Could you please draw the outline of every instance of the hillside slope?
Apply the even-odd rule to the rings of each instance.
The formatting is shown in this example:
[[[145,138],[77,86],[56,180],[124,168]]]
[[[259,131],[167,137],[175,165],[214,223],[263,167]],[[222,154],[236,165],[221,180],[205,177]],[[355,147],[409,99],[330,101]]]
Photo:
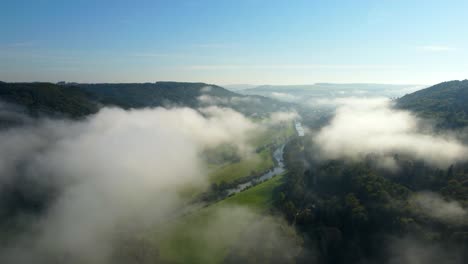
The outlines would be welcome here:
[[[24,107],[30,115],[35,116],[42,114],[56,114],[63,115],[74,118],[87,115],[96,112],[98,108],[96,104],[89,100],[89,95],[75,87],[62,87],[58,85],[50,83],[8,83],[0,82],[0,100]]]
[[[397,107],[404,109],[410,110],[425,118],[434,119],[438,124],[438,126],[445,128],[460,128],[468,125],[468,80],[464,80],[462,81],[452,81],[444,82],[422,90],[401,97],[397,102]]]
[[[132,108],[167,106],[181,106],[194,107],[214,105],[229,107],[248,115],[266,113],[275,111],[286,105],[271,99],[259,96],[253,96],[241,95],[227,90],[219,86],[202,83],[165,82],[147,83],[122,83],[112,84],[108,83],[92,84],[66,83],[57,84],[47,83],[8,83],[0,82],[0,101],[10,103],[24,107],[30,115],[37,116],[41,114],[66,116],[76,118],[95,113],[101,106],[115,106],[127,109]]]
[[[245,114],[250,115],[256,113],[260,114],[275,111],[286,104],[261,96],[242,95],[232,92],[219,86],[203,83],[163,82],[157,82],[155,83],[140,83],[118,84],[74,84],[88,94],[90,94],[92,99],[106,105],[115,105],[124,108],[135,108],[165,106],[184,106],[193,107],[214,105],[232,108]]]
[[[248,89],[238,91],[239,93],[251,95],[260,95],[287,101],[300,101],[309,99],[320,98],[352,97],[367,97],[374,96],[397,97],[401,96],[407,93],[413,92],[423,87],[419,85],[401,85],[383,84],[361,83],[315,83],[317,84],[303,85],[264,85]]]
[[[91,98],[105,105],[114,105],[126,108],[135,108],[156,106],[160,106],[166,104],[172,104],[188,106],[194,106],[198,104],[198,96],[205,93],[212,96],[225,97],[231,97],[236,96],[236,94],[218,86],[201,83],[162,82],[154,83],[123,83],[111,84],[107,83],[93,84],[73,84],[92,96]]]

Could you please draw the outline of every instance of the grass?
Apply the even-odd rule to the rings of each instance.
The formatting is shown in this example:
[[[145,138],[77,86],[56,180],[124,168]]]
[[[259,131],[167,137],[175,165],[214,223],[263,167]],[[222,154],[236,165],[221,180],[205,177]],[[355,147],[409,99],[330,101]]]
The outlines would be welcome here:
[[[238,242],[244,232],[254,223],[262,220],[262,212],[266,212],[273,204],[273,190],[282,183],[283,178],[282,174],[278,176],[219,202],[209,206],[189,215],[185,216],[173,223],[163,230],[155,234],[162,260],[173,263],[221,263],[228,253],[231,248]],[[245,208],[252,209],[247,212]],[[250,212],[258,212],[258,214],[254,214]]]
[[[281,185],[283,181],[283,175],[278,175],[269,180],[259,184],[255,186],[233,196],[226,198],[213,206],[238,205],[247,206],[251,208],[259,210],[264,211],[272,207],[274,189]]]
[[[274,165],[271,152],[268,148],[258,153],[256,153],[249,157],[238,162],[227,164],[220,167],[211,173],[209,177],[211,182],[218,184],[222,182],[231,182],[238,179],[251,175],[253,173],[257,173],[265,171],[273,167]]]
[[[265,148],[261,152],[253,154],[252,156],[243,159],[237,162],[226,164],[219,167],[214,167],[212,172],[209,177],[212,183],[220,184],[222,182],[228,183],[241,178],[249,176],[253,173],[257,173],[265,171],[273,167],[274,165],[272,154],[269,148]],[[280,125],[276,128],[272,128],[254,138],[251,143],[255,147],[259,147],[268,145],[274,143],[278,144],[284,142],[289,137],[294,135],[295,133],[294,127],[292,122],[288,122],[288,123]]]
[[[217,230],[217,226],[220,226],[219,215],[218,211],[213,208],[205,208],[193,214],[186,216],[174,223],[158,234],[158,247],[163,260],[170,263],[220,263],[226,254],[231,245],[237,240],[241,233],[248,223],[240,223],[237,221],[229,228],[224,228],[222,232],[213,233],[212,231]]]
[[[269,180],[228,198],[173,221],[160,230],[156,230],[153,238],[159,249],[161,259],[166,262],[173,263],[221,263],[249,228],[255,223],[262,223],[269,209],[272,208],[274,190],[283,182],[283,175],[279,175]],[[270,148],[266,148],[241,161],[223,165],[219,167],[213,167],[213,171],[209,176],[212,183],[230,182],[248,176],[253,172],[258,173],[272,168],[274,164]],[[272,129],[255,138],[252,143],[255,148],[275,143],[279,143],[295,133],[292,122],[277,129]],[[288,230],[287,226],[281,230]]]
[[[208,168],[212,172],[208,175],[210,183],[220,184],[221,182],[229,183],[242,178],[255,174],[263,172],[275,166],[270,148],[266,148],[258,153],[253,153],[252,155],[237,162],[227,163],[222,165],[208,164]],[[277,129],[271,129],[255,138],[252,143],[253,148],[267,145],[273,143],[279,143],[283,141],[289,136],[294,135],[295,131],[291,122],[290,124],[284,125]],[[202,192],[202,190],[198,188],[188,188],[182,191],[183,196],[188,199],[194,198]],[[215,149],[211,151],[210,155],[219,155],[224,151],[230,151],[226,146],[221,146],[220,149]]]
[[[259,146],[263,146],[272,143],[277,143],[282,142],[287,138],[292,136],[295,134],[295,130],[294,126],[292,122],[287,122],[287,123],[279,125],[276,127],[270,129],[254,138],[252,144],[258,147]]]

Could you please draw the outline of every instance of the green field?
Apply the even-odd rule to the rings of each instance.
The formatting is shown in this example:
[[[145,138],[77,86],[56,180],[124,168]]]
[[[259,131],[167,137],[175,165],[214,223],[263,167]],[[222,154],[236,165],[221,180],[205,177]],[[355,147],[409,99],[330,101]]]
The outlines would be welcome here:
[[[182,217],[168,224],[162,229],[154,231],[152,239],[157,245],[162,260],[171,263],[221,263],[232,252],[243,252],[248,256],[253,253],[241,246],[248,244],[251,239],[246,238],[253,229],[272,228],[281,230],[273,234],[281,234],[290,238],[296,239],[294,230],[285,223],[269,215],[269,211],[272,207],[274,191],[283,182],[283,175],[279,175],[269,180],[242,192]],[[268,130],[252,139],[253,148],[265,147],[260,151],[238,161],[220,165],[213,164],[212,171],[209,176],[210,182],[218,184],[224,182],[228,183],[251,175],[260,173],[274,167],[271,146],[280,144],[295,133],[292,122]],[[265,238],[263,242],[271,251],[273,241],[278,240],[272,237],[271,239]],[[229,147],[218,151],[225,154],[229,154]],[[215,150],[210,158],[216,161],[217,150]],[[271,252],[262,255],[273,256]],[[269,234],[273,232],[265,231]]]
[[[264,213],[272,206],[274,189],[282,183],[283,177],[280,175],[240,193],[188,215],[184,216],[161,231],[156,233],[155,235],[162,259],[171,263],[220,263],[234,246],[238,244],[241,238],[253,223],[260,223],[269,219]],[[289,227],[282,227],[282,230],[288,230],[290,233]]]
[[[270,169],[274,166],[272,151],[272,147],[277,146],[283,143],[290,137],[294,135],[295,131],[292,122],[288,122],[269,129],[251,139],[251,146],[256,149],[260,147],[264,147],[261,151],[252,153],[248,156],[236,161],[225,162],[225,157],[234,157],[232,152],[236,149],[228,145],[222,145],[212,149],[204,153],[206,155],[209,171],[208,177],[210,183],[218,184],[227,183],[231,183],[235,181],[253,175],[257,175]],[[189,186],[180,192],[187,199],[193,199],[207,190]]]
[[[221,201],[213,206],[237,205],[248,206],[249,208],[261,211],[265,211],[271,208],[273,200],[273,194],[275,189],[282,184],[283,180],[283,175],[278,175],[269,180],[255,186],[249,189],[235,195],[227,198]]]
[[[274,166],[271,150],[266,149],[258,153],[252,154],[251,156],[238,162],[227,164],[218,168],[210,174],[209,178],[211,182],[218,184],[222,182],[229,182],[251,175],[252,173],[256,174],[267,170]]]
[[[212,171],[209,176],[211,182],[218,184],[224,182],[228,183],[241,178],[266,171],[274,166],[271,148],[266,147],[258,153],[254,153],[250,157],[244,158],[237,162],[230,163],[217,167],[214,166]],[[288,122],[288,123],[277,126],[279,127],[272,128],[252,139],[252,143],[253,147],[257,148],[270,145],[278,145],[284,142],[288,138],[294,135],[295,131],[292,122]]]
[[[282,124],[278,125],[275,127],[270,129],[266,132],[262,133],[256,137],[254,139],[252,143],[256,146],[262,146],[267,145],[271,143],[276,143],[278,144],[283,142],[288,138],[294,135],[295,133],[295,129],[293,123],[294,122],[289,122]]]

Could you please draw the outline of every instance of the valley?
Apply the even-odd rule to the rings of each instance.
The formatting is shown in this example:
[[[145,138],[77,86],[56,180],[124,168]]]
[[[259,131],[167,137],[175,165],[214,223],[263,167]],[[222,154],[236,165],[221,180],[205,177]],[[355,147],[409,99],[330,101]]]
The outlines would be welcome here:
[[[15,0],[1,2],[0,35],[0,264],[464,264],[468,263],[468,53],[467,16],[468,0],[317,1],[217,0],[176,1],[152,1],[99,0],[59,1]]]
[[[387,255],[389,247],[397,247],[394,243],[431,244],[444,249],[455,262],[465,257],[462,252],[466,242],[466,185],[465,138],[462,132],[463,104],[452,104],[451,108],[437,107],[423,99],[440,86],[435,86],[395,100],[383,98],[334,98],[326,108],[310,108],[306,105],[261,99],[267,108],[246,106],[259,97],[244,97],[212,85],[170,82],[158,90],[170,100],[177,91],[164,92],[164,89],[183,89],[186,97],[175,106],[168,106],[159,94],[149,101],[143,89],[155,90],[153,85],[130,85],[125,92],[129,97],[118,94],[118,87],[99,90],[100,95],[91,95],[95,85],[3,84],[0,135],[6,138],[13,137],[12,131],[33,131],[33,148],[24,154],[18,153],[18,165],[34,168],[44,176],[43,171],[52,170],[51,180],[39,184],[31,170],[12,169],[16,178],[12,185],[2,190],[3,208],[1,225],[4,243],[14,243],[45,216],[50,217],[60,203],[72,203],[62,209],[55,221],[67,221],[70,208],[82,215],[91,210],[81,195],[64,200],[63,194],[81,192],[92,195],[94,201],[109,207],[101,212],[95,211],[88,221],[91,227],[96,228],[97,216],[113,223],[109,228],[111,250],[85,256],[104,256],[116,263],[126,263],[136,259],[141,263],[268,263],[272,262],[295,263],[312,260],[321,263],[340,263],[346,260],[379,259]],[[100,164],[112,157],[113,166],[100,168],[85,167],[92,177],[86,178],[82,168],[74,168],[74,151],[83,147],[89,164]],[[26,156],[37,152],[51,156],[56,152],[64,152],[61,163],[43,168]],[[160,137],[179,147],[166,153],[161,151],[152,133],[161,133]],[[406,123],[435,122],[433,134],[416,126],[407,128]],[[123,153],[106,151],[112,146],[125,149],[142,158],[137,162]],[[73,108],[62,107],[53,100],[70,99],[70,91],[75,95]],[[127,131],[138,134],[138,140],[129,145],[120,140],[127,135]],[[453,82],[454,92],[465,91],[465,83]],[[451,210],[432,213],[434,209],[428,202]],[[64,260],[68,254],[60,251],[52,259]],[[127,196],[125,206],[110,201]],[[103,236],[100,226],[89,242]],[[388,130],[399,140],[389,145]],[[448,127],[454,127],[453,134],[441,135]],[[212,97],[217,99],[210,103],[205,99],[208,91]],[[88,227],[66,225],[72,231]],[[41,240],[50,227],[41,227]],[[419,147],[411,142],[426,146],[424,151],[414,151]],[[153,152],[145,153],[148,144],[155,146]],[[126,174],[131,171],[135,178],[129,181]],[[2,145],[17,151],[15,145]],[[375,241],[382,243],[384,247],[375,247]],[[167,175],[173,175],[172,182],[168,182]],[[110,117],[120,121],[108,123]],[[146,171],[155,161],[158,165]],[[13,138],[2,142],[18,142]],[[171,124],[178,124],[176,129],[171,129]],[[61,179],[70,182],[62,186]],[[407,112],[410,107],[417,115]],[[237,100],[247,98],[240,105]],[[115,178],[122,183],[114,185]]]

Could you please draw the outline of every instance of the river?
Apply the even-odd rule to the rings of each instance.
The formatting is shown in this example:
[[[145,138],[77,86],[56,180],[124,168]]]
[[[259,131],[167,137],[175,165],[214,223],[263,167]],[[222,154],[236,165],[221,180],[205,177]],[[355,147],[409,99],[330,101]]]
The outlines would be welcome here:
[[[235,187],[224,190],[223,195],[220,199],[221,200],[226,198],[237,193],[244,191],[245,189],[255,185],[261,182],[268,180],[277,175],[279,175],[285,172],[285,167],[283,159],[283,156],[285,144],[283,144],[274,151],[273,156],[276,162],[276,166],[265,173],[247,182],[240,184]],[[189,214],[213,203],[213,201],[209,202],[202,202],[198,201],[186,205],[176,210],[170,215],[168,219],[175,219],[183,215]],[[219,201],[218,199],[214,202]]]
[[[257,177],[256,178],[244,183],[237,185],[236,187],[225,190],[226,196],[228,196],[241,192],[247,188],[248,188],[266,180],[270,179],[275,176],[281,174],[285,171],[285,168],[283,160],[283,155],[285,144],[283,144],[275,150],[273,154],[273,158],[275,159],[277,165],[262,175]]]

